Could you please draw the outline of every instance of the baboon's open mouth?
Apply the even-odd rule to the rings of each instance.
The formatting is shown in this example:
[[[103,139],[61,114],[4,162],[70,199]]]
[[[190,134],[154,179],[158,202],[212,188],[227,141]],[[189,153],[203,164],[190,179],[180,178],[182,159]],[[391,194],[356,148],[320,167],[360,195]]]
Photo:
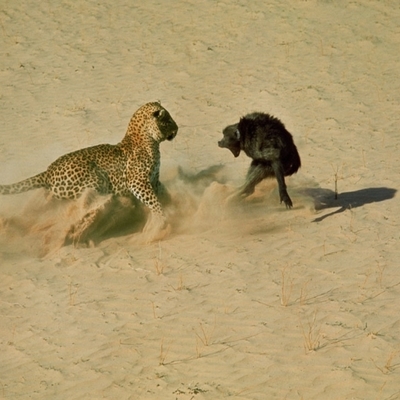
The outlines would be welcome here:
[[[218,146],[221,148],[226,148],[230,150],[234,156],[235,158],[239,156],[241,149],[240,151],[240,147],[233,146],[229,146],[225,145],[224,141],[222,140],[220,141],[218,141]]]
[[[238,157],[240,153],[240,149],[234,148],[229,148],[236,159]]]

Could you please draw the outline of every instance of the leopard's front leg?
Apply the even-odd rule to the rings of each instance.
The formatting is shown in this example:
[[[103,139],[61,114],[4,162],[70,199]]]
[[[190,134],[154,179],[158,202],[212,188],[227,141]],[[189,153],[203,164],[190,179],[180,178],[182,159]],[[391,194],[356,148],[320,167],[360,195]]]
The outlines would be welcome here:
[[[146,237],[146,241],[152,241],[159,240],[166,236],[170,231],[170,226],[167,224],[165,216],[163,212],[161,204],[149,180],[136,181],[135,184],[130,186],[130,190],[134,196],[150,209],[151,215],[144,228],[143,231]]]
[[[130,185],[129,189],[134,196],[145,205],[147,206],[154,215],[163,216],[162,206],[150,182],[151,181],[136,181],[135,183]]]

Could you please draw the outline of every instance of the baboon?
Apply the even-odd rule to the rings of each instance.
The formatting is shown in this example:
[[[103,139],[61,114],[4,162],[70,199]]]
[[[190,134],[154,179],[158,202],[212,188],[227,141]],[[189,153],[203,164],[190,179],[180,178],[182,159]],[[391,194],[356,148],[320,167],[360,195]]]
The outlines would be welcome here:
[[[227,126],[223,131],[223,139],[218,142],[219,147],[229,149],[235,157],[239,156],[241,149],[248,157],[252,158],[252,162],[248,171],[245,183],[238,191],[237,196],[246,197],[254,192],[255,186],[265,178],[276,177],[279,187],[280,201],[285,203],[286,208],[291,208],[293,204],[287,192],[284,176],[289,176],[297,172],[301,165],[301,160],[291,134],[286,129],[283,123],[278,119],[268,114],[264,113],[254,112],[241,118],[239,122],[235,124]]]

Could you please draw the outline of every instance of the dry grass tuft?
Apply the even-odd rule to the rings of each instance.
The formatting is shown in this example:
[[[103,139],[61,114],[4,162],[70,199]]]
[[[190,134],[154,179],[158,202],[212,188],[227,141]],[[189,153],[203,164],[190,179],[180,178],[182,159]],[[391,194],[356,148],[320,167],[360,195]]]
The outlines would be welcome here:
[[[169,344],[167,349],[164,348],[164,338],[161,339],[160,348],[159,361],[159,365],[165,365],[165,361],[168,354],[170,348],[170,344]]]
[[[285,307],[289,305],[291,295],[293,287],[293,281],[290,277],[290,273],[287,272],[288,266],[287,266],[282,269],[281,274],[281,305]]]
[[[306,329],[304,327],[302,323],[300,322],[302,329],[303,336],[304,340],[304,348],[306,353],[318,350],[320,347],[321,332],[321,327],[317,328],[315,323],[316,321],[316,316],[317,312],[315,311],[313,316],[312,321],[308,321]]]
[[[384,374],[386,375],[391,373],[397,368],[400,366],[400,363],[394,364],[394,359],[400,354],[400,350],[395,350],[390,352],[386,361],[385,366],[381,367],[376,364],[374,360],[372,360],[375,365],[378,369],[380,371]]]
[[[69,305],[71,306],[75,306],[76,303],[75,302],[76,295],[78,291],[78,285],[73,285],[72,281],[71,279],[68,286],[69,298]]]

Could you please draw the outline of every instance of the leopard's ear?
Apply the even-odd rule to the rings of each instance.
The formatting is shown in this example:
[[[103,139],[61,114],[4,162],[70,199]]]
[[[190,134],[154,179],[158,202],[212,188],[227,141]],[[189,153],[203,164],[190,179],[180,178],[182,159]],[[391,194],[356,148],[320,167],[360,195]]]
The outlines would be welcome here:
[[[240,133],[239,129],[236,129],[235,134],[237,140],[240,140]]]
[[[163,109],[162,109],[155,111],[153,114],[153,116],[157,118],[162,118],[165,114],[165,110]]]

